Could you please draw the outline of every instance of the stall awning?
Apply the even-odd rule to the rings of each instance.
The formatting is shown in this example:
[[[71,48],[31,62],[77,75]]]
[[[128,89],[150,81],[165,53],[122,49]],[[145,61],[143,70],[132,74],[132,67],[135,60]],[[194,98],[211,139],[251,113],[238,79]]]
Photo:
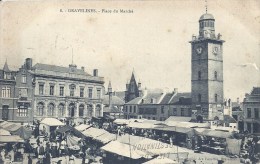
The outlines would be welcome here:
[[[1,128],[0,131],[0,137],[3,136],[10,136],[11,135],[9,131],[6,130]]]
[[[79,125],[74,128],[81,132],[91,127],[91,125],[81,124]]]
[[[91,127],[87,129],[82,132],[82,134],[86,136],[87,137],[89,137],[94,138],[99,136],[105,133],[109,133],[103,129],[99,129]]]
[[[21,124],[17,123],[9,122],[5,121],[1,123],[0,126],[2,128],[10,132],[17,131],[21,126]]]
[[[200,135],[213,137],[222,138],[228,138],[232,137],[232,133],[230,132],[218,131],[216,130],[206,129],[201,132],[198,132],[197,130],[197,134]]]
[[[130,120],[124,119],[117,119],[112,122],[116,123],[114,124],[125,125],[129,124]]]
[[[133,145],[140,141],[144,139],[144,137],[137,136],[126,134],[125,135],[119,136],[118,135],[117,141],[122,143],[129,144]]]
[[[153,124],[155,123],[149,122],[130,122],[127,126],[132,128],[145,129],[151,129],[157,126]]]
[[[124,144],[117,141],[111,141],[111,142],[102,147],[101,148],[101,149],[111,153],[117,154],[121,156],[127,157],[133,159],[139,159],[146,156],[146,153],[142,151],[136,150],[132,148],[128,144]]]
[[[152,128],[154,129],[164,131],[169,131],[181,133],[187,134],[189,133],[193,133],[194,130],[191,128],[182,127],[170,126],[165,126],[161,125],[163,126],[159,126]]]
[[[65,124],[63,123],[57,119],[55,118],[46,118],[44,119],[39,123],[44,124],[50,126],[62,126]]]
[[[154,140],[147,138],[146,138],[140,141],[135,143],[133,146],[135,149],[144,151],[149,152],[149,153],[154,155],[167,154],[172,154],[183,153],[188,152],[182,148],[175,146],[177,145],[173,145],[171,146],[170,144],[164,143],[160,141]]]
[[[103,143],[104,143],[104,144],[116,139],[116,134],[106,133],[103,134],[95,138],[94,139]]]
[[[10,136],[0,136],[0,142],[3,143],[18,142],[24,142],[24,140],[18,136],[16,135],[12,135]]]

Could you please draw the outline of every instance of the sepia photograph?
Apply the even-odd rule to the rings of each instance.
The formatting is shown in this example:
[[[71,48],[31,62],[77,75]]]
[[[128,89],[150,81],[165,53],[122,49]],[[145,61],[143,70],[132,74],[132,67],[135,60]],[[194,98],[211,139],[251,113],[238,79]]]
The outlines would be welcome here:
[[[0,164],[148,164],[260,164],[260,18],[260,1],[256,0],[150,0],[55,0],[0,0]]]

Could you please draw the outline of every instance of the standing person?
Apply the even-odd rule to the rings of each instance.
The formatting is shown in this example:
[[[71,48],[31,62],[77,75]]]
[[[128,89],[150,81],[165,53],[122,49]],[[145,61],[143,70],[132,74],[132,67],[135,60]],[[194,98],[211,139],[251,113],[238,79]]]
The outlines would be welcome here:
[[[44,157],[44,162],[42,163],[47,164],[51,164],[51,156],[50,152],[46,152],[45,159]]]
[[[195,142],[195,136],[192,136],[192,141],[191,139],[192,145],[192,150],[196,149],[195,148],[195,144],[196,140]]]
[[[173,145],[173,137],[171,136],[169,140],[170,140],[170,144],[172,148]]]
[[[5,159],[5,153],[6,155],[5,149],[2,149],[1,153],[1,157],[2,161],[0,161],[4,163]]]
[[[32,164],[32,159],[30,155],[28,157],[28,164]]]

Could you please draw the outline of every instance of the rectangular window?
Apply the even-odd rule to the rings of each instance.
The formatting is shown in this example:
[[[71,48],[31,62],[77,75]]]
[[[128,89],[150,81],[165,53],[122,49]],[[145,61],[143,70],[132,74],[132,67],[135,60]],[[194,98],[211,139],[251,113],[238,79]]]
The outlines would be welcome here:
[[[5,88],[2,88],[2,97],[5,98],[10,98],[11,96],[11,88],[7,87],[3,87]]]
[[[64,86],[60,86],[60,96],[64,96]]]
[[[247,108],[247,118],[251,118],[251,108]]]
[[[100,99],[101,97],[101,89],[97,89],[97,98]]]
[[[26,83],[27,82],[27,78],[26,75],[22,75],[21,80],[22,83]]]
[[[50,95],[54,95],[54,86],[52,84],[50,87]]]
[[[257,118],[258,120],[259,116],[259,108],[254,108],[254,112],[255,118]]]
[[[153,120],[156,120],[155,116],[154,118],[153,116]]]
[[[80,97],[84,97],[84,88],[82,86],[80,89]]]
[[[186,115],[184,113],[184,108],[181,108],[181,116],[182,116]]]
[[[93,90],[94,89],[90,88],[88,90],[88,97],[91,98],[93,97],[93,92],[92,94]]]
[[[161,113],[164,114],[164,106],[161,106]]]
[[[132,113],[132,106],[130,106],[130,113]]]
[[[44,85],[43,84],[39,84],[39,95],[43,95],[44,93]]]
[[[134,113],[136,113],[136,106],[134,106]]]
[[[125,106],[125,111],[127,114],[128,110],[128,106]]]
[[[28,115],[28,109],[26,107],[22,106],[21,105],[18,109],[17,115],[21,117],[27,117]]]

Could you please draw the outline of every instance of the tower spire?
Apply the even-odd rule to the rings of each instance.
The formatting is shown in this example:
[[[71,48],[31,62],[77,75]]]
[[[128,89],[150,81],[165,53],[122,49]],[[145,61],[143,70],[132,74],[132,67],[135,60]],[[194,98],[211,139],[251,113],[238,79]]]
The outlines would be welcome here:
[[[73,47],[72,49],[72,65],[73,63]]]

